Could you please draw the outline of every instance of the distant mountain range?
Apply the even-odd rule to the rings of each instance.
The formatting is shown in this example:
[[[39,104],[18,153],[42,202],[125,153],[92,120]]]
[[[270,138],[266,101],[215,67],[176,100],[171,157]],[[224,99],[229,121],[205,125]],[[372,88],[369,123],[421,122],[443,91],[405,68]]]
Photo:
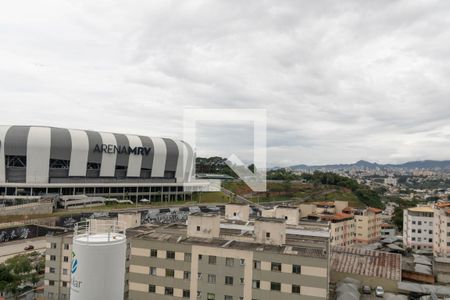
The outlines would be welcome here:
[[[405,169],[409,170],[418,169],[442,169],[450,169],[450,160],[438,161],[434,160],[414,161],[404,163],[400,164],[383,164],[373,163],[363,160],[357,162],[352,164],[343,164],[321,165],[307,165],[301,164],[288,167],[294,170],[336,170],[359,169]]]

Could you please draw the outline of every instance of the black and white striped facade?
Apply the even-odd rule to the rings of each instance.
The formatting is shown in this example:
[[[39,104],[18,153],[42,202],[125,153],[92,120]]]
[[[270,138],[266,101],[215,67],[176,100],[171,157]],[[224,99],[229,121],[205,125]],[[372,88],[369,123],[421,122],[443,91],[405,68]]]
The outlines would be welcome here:
[[[189,183],[193,175],[194,163],[194,154],[190,145],[180,140],[124,134],[38,126],[0,126],[0,186],[43,187],[68,186],[73,185],[80,186],[84,185],[89,186],[146,185],[164,184],[179,185]]]

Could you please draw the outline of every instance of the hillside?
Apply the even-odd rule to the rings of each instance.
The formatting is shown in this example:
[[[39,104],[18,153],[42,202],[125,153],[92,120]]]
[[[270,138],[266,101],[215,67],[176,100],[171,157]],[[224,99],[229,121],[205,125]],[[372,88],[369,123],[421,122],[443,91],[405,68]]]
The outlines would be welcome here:
[[[362,169],[374,169],[378,168],[385,169],[404,169],[408,170],[419,169],[430,169],[450,170],[450,160],[436,161],[438,160],[412,161],[400,164],[379,164],[361,160],[357,162],[352,164],[341,164],[319,165],[307,165],[303,164],[295,165],[288,167],[293,170],[319,170],[323,171],[332,170]]]

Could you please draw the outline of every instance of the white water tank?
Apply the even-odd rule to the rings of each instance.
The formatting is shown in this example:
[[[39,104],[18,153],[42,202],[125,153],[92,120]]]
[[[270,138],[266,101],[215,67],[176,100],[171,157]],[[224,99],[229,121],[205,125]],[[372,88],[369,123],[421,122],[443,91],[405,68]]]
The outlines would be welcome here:
[[[108,220],[91,220],[76,224],[74,233],[71,272],[71,283],[70,300],[124,300],[125,271],[126,251],[126,238],[124,225],[116,221]]]

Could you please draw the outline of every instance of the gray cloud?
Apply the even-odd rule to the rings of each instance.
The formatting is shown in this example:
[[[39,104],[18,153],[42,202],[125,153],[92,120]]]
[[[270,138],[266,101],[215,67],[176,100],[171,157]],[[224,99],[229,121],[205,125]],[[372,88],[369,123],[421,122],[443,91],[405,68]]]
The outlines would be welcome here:
[[[139,1],[62,1],[50,0],[33,3],[20,0],[6,3],[0,14],[0,101],[2,105],[2,124],[37,124],[178,137],[182,136],[183,108],[266,108],[268,113],[268,159],[270,165],[286,165],[300,163],[352,162],[359,159],[368,159],[381,162],[397,162],[415,159],[449,159],[450,140],[450,87],[447,82],[450,77],[450,2],[429,0],[365,1]],[[245,126],[211,124],[199,130],[199,153],[206,155],[237,153],[246,161],[252,161],[251,144],[244,135],[252,131]]]

